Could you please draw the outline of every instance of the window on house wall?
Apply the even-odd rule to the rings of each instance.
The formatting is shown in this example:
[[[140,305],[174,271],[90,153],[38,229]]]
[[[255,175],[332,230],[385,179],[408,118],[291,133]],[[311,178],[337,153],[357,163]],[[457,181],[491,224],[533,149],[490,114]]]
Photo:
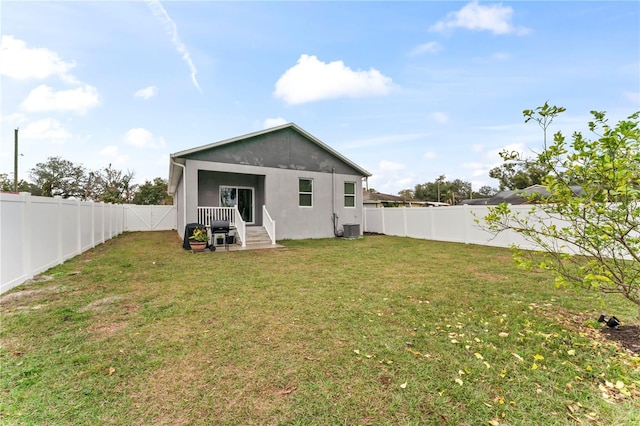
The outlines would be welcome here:
[[[300,178],[299,181],[299,207],[313,207],[313,179],[304,179]]]
[[[356,195],[356,186],[355,182],[344,182],[344,207],[355,207]]]

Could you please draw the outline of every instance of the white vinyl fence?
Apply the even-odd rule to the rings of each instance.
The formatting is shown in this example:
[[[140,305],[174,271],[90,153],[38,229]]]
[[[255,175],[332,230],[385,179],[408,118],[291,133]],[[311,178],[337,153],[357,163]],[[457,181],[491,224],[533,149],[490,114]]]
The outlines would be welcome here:
[[[57,198],[31,196],[27,193],[16,194],[0,193],[0,294],[32,278],[36,275],[108,240],[126,231],[176,230],[176,211],[174,206],[154,206],[118,205]]]
[[[476,219],[482,220],[489,212],[487,206],[475,206],[464,205],[460,206],[419,208],[364,208],[364,231],[397,236],[443,241],[503,247],[510,247],[513,243],[524,249],[533,249],[534,246],[517,233],[512,231],[504,231],[496,236],[481,229]],[[524,214],[531,209],[531,205],[512,205],[511,208],[513,212]]]

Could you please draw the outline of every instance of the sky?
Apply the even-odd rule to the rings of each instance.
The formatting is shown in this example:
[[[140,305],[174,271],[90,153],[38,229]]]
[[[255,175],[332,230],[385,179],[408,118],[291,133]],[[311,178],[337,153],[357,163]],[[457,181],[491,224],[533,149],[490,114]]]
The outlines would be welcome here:
[[[640,1],[470,1],[283,2],[161,1],[40,2],[0,1],[2,48],[0,52],[0,172],[14,177],[14,129],[19,128],[19,179],[29,180],[29,170],[51,157],[60,157],[94,171],[107,167],[134,172],[134,183],[169,175],[169,154],[291,122],[296,124],[371,173],[368,186],[389,195],[444,176],[471,182],[475,191],[485,184],[497,188],[498,182],[487,175],[491,168],[500,164],[499,152],[503,149],[516,150],[528,156],[542,148],[542,130],[533,122],[525,124],[522,111],[548,103],[568,109],[551,125],[551,132],[590,134],[587,125],[592,110],[606,111],[612,124],[640,110]]]

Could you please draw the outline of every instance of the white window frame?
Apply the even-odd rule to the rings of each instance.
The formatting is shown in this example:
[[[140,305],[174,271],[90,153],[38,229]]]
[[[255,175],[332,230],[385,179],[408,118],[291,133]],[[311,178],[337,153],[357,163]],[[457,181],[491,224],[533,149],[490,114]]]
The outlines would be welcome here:
[[[344,208],[355,208],[357,199],[356,197],[357,187],[356,182],[350,181],[345,181],[343,184],[344,197],[343,200]],[[346,184],[352,184],[353,186],[353,194],[347,194],[346,191],[346,187],[345,189]],[[348,206],[346,202],[346,201],[348,197],[353,199],[353,206]]]
[[[314,183],[312,178],[299,178],[298,181],[298,207],[301,208],[313,208],[313,189]],[[311,185],[311,191],[309,192],[304,192],[300,191],[300,184],[302,180],[307,181],[309,181]],[[301,195],[310,195],[311,197],[311,205],[301,205],[300,198]]]

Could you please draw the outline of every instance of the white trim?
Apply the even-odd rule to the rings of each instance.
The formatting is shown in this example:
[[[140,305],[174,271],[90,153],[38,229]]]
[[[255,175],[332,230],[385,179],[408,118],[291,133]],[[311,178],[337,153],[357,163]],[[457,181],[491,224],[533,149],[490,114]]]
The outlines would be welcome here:
[[[350,209],[352,208],[356,208],[357,204],[357,186],[355,181],[344,181],[343,184],[343,207],[346,208]],[[348,183],[353,184],[353,194],[347,194],[345,190],[345,184],[347,184]],[[346,203],[346,197],[353,197],[353,206],[347,206]]]
[[[301,208],[313,208],[314,203],[313,202],[314,196],[313,196],[314,179],[312,178],[299,177],[298,180],[298,192],[297,190],[298,198],[298,207]],[[300,189],[300,181],[302,180],[306,180],[311,182],[311,191],[309,192],[301,192]],[[304,205],[304,206],[300,204],[300,195],[311,195],[311,205],[308,206]]]

